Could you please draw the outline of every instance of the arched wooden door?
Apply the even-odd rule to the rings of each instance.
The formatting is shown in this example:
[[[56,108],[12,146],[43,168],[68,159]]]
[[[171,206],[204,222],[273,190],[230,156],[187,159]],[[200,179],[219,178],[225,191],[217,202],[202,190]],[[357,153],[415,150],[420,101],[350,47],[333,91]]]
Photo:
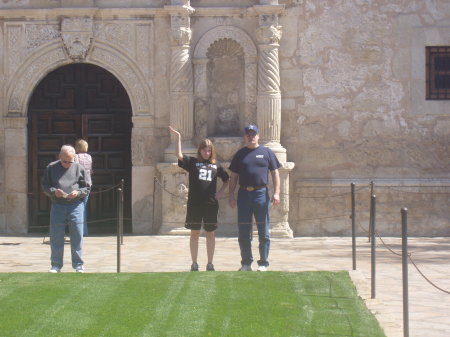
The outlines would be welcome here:
[[[131,228],[131,106],[128,95],[122,85],[112,74],[101,68],[90,64],[72,64],[58,69],[48,74],[36,88],[29,103],[29,121],[28,125],[29,157],[29,232],[48,232],[50,202],[48,197],[41,193],[40,183],[44,169],[51,162],[57,159],[60,148],[65,144],[74,145],[75,139],[82,138],[88,141],[89,147],[88,153],[93,157],[93,186],[88,204],[88,225],[90,234],[99,234],[114,233],[116,224],[116,186],[123,178],[125,182],[124,227],[129,232]]]

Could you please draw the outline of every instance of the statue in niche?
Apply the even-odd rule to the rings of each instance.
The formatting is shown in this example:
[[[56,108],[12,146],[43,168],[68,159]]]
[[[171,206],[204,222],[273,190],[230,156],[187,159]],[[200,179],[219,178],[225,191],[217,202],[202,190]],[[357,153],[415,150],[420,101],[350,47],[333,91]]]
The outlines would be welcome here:
[[[244,75],[245,71],[244,67],[245,63],[243,48],[235,41],[228,38],[222,38],[217,40],[208,48],[207,79],[209,95],[209,110],[207,118],[208,136],[234,137],[240,135],[239,127],[240,123],[240,118],[239,113],[243,110],[245,101],[244,92]]]
[[[236,135],[239,131],[239,117],[237,111],[232,107],[225,107],[218,110],[216,117],[215,125],[217,130],[215,130],[217,135]]]

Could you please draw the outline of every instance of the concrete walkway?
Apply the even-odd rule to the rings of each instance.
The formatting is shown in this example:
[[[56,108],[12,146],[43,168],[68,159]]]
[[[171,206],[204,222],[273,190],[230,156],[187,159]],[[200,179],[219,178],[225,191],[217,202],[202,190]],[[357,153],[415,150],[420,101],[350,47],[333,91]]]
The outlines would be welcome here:
[[[377,240],[376,285],[376,299],[371,299],[370,278],[371,265],[370,258],[370,244],[367,239],[362,237],[357,239],[357,270],[352,272],[351,238],[329,237],[303,237],[291,239],[272,239],[270,258],[270,270],[277,271],[349,271],[360,295],[365,301],[369,309],[375,314],[388,337],[403,337],[402,267],[401,257],[390,252]],[[190,266],[189,248],[189,238],[184,236],[124,236],[124,243],[121,247],[121,272],[161,272],[188,271]],[[410,263],[409,268],[409,337],[450,337],[450,295],[435,288],[426,281]],[[47,272],[49,268],[49,258],[50,248],[48,244],[43,244],[43,238],[27,236],[0,236],[0,272]],[[450,291],[450,238],[409,238],[409,251],[420,270],[434,283],[445,290]],[[85,238],[84,256],[86,272],[117,272],[117,253],[116,237],[105,236]],[[237,238],[217,238],[214,265],[218,271],[235,271],[241,265]],[[401,253],[401,238],[385,238],[384,241],[394,252]],[[202,236],[200,244],[199,259],[200,269],[204,270],[206,263],[206,253],[205,240]],[[61,272],[73,272],[70,262],[70,245],[66,244],[65,266]],[[254,256],[258,257],[257,239],[253,246]]]

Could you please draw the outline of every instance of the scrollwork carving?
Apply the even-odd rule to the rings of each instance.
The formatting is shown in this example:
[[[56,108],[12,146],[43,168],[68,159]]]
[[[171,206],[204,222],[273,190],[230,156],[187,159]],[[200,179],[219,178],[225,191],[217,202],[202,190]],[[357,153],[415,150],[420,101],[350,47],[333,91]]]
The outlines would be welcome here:
[[[30,24],[25,26],[25,30],[26,46],[27,50],[32,50],[46,43],[59,38],[61,35],[57,25],[34,24]]]
[[[109,42],[112,44],[119,46],[130,55],[134,55],[135,51],[133,45],[135,38],[133,32],[133,25],[126,23],[113,23],[109,22],[105,23],[96,23],[95,28],[95,38],[98,39]]]
[[[282,26],[269,25],[267,26],[262,26],[257,29],[256,32],[257,41],[260,43],[265,44],[279,44],[280,41],[282,36]]]
[[[96,47],[92,52],[92,59],[97,60],[102,64],[107,64],[110,69],[115,69],[117,72],[126,83],[126,89],[129,89],[132,94],[133,92],[132,98],[133,96],[137,112],[142,111],[149,111],[149,107],[148,98],[140,80],[136,74],[122,59],[115,55],[103,49]]]
[[[171,32],[171,37],[172,45],[177,46],[189,46],[191,40],[192,34],[192,32],[190,28],[186,27],[172,27]]]
[[[7,29],[8,62],[7,70],[9,74],[13,74],[14,72],[19,66],[23,58],[22,39],[22,26],[8,26]]]
[[[11,90],[12,94],[9,100],[8,111],[9,114],[20,113],[22,112],[22,107],[25,102],[25,98],[30,91],[32,86],[38,80],[36,75],[41,73],[43,69],[48,69],[51,65],[61,63],[65,58],[65,56],[62,48],[56,48],[58,49],[51,50],[47,53],[41,56],[27,67],[23,70],[23,74],[17,81],[13,89]]]

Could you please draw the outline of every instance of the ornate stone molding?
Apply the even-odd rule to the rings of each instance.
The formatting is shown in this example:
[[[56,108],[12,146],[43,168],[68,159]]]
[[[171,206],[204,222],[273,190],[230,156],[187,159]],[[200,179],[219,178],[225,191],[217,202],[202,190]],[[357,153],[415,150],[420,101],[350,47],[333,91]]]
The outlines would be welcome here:
[[[123,55],[115,53],[106,46],[103,46],[99,44],[94,47],[88,60],[93,61],[111,72],[119,79],[120,79],[130,97],[134,114],[147,114],[153,110],[149,99],[150,95],[146,81],[142,78],[142,74],[136,69],[137,67],[130,59],[126,59]]]
[[[37,48],[35,52],[30,55],[28,61],[21,66],[20,70],[13,79],[9,79],[5,99],[7,103],[7,114],[11,116],[24,116],[26,113],[26,104],[36,84],[44,76],[53,69],[71,62],[67,57],[60,42],[55,42],[43,48]],[[134,115],[145,115],[150,113],[153,109],[150,90],[146,81],[142,74],[136,67],[131,59],[126,59],[124,55],[119,55],[109,48],[98,43],[87,60],[102,67],[114,74],[119,79],[126,89],[129,95],[133,110]]]
[[[55,40],[60,38],[61,36],[59,25],[55,24],[25,24],[25,30],[26,48],[28,52],[33,50],[47,43]]]
[[[258,43],[263,44],[276,44],[278,45],[281,39],[282,35],[282,26],[269,25],[267,26],[263,26],[259,27],[256,31],[256,35]]]
[[[85,58],[90,48],[93,37],[93,21],[91,17],[64,17],[61,22],[61,36],[65,47],[69,57],[75,60],[79,60]]]
[[[8,24],[5,26],[6,32],[6,38],[5,45],[8,51],[6,58],[7,62],[6,70],[9,75],[13,74],[18,68],[23,59],[24,52],[22,47],[23,37],[23,26],[20,24]]]
[[[242,47],[246,58],[250,58],[250,60],[257,57],[257,50],[255,45],[253,41],[247,33],[240,29],[236,27],[226,26],[220,26],[212,29],[205,33],[200,39],[195,48],[194,53],[194,59],[201,58],[205,58],[209,47],[217,40],[228,38],[234,40],[239,43]]]
[[[172,45],[177,46],[189,46],[191,40],[192,34],[191,29],[187,27],[172,27],[171,32],[171,39]]]
[[[280,74],[278,52],[278,48],[262,47],[260,50],[260,54],[258,66],[258,94],[269,93],[280,93]]]
[[[8,102],[8,115],[24,115],[26,111],[26,104],[28,96],[32,94],[35,84],[39,82],[40,78],[50,70],[66,63],[67,61],[65,54],[59,43],[55,43],[48,48],[41,50],[35,55],[30,57],[30,59],[22,66],[20,70],[13,79],[10,79],[10,85],[7,91],[6,98]]]

